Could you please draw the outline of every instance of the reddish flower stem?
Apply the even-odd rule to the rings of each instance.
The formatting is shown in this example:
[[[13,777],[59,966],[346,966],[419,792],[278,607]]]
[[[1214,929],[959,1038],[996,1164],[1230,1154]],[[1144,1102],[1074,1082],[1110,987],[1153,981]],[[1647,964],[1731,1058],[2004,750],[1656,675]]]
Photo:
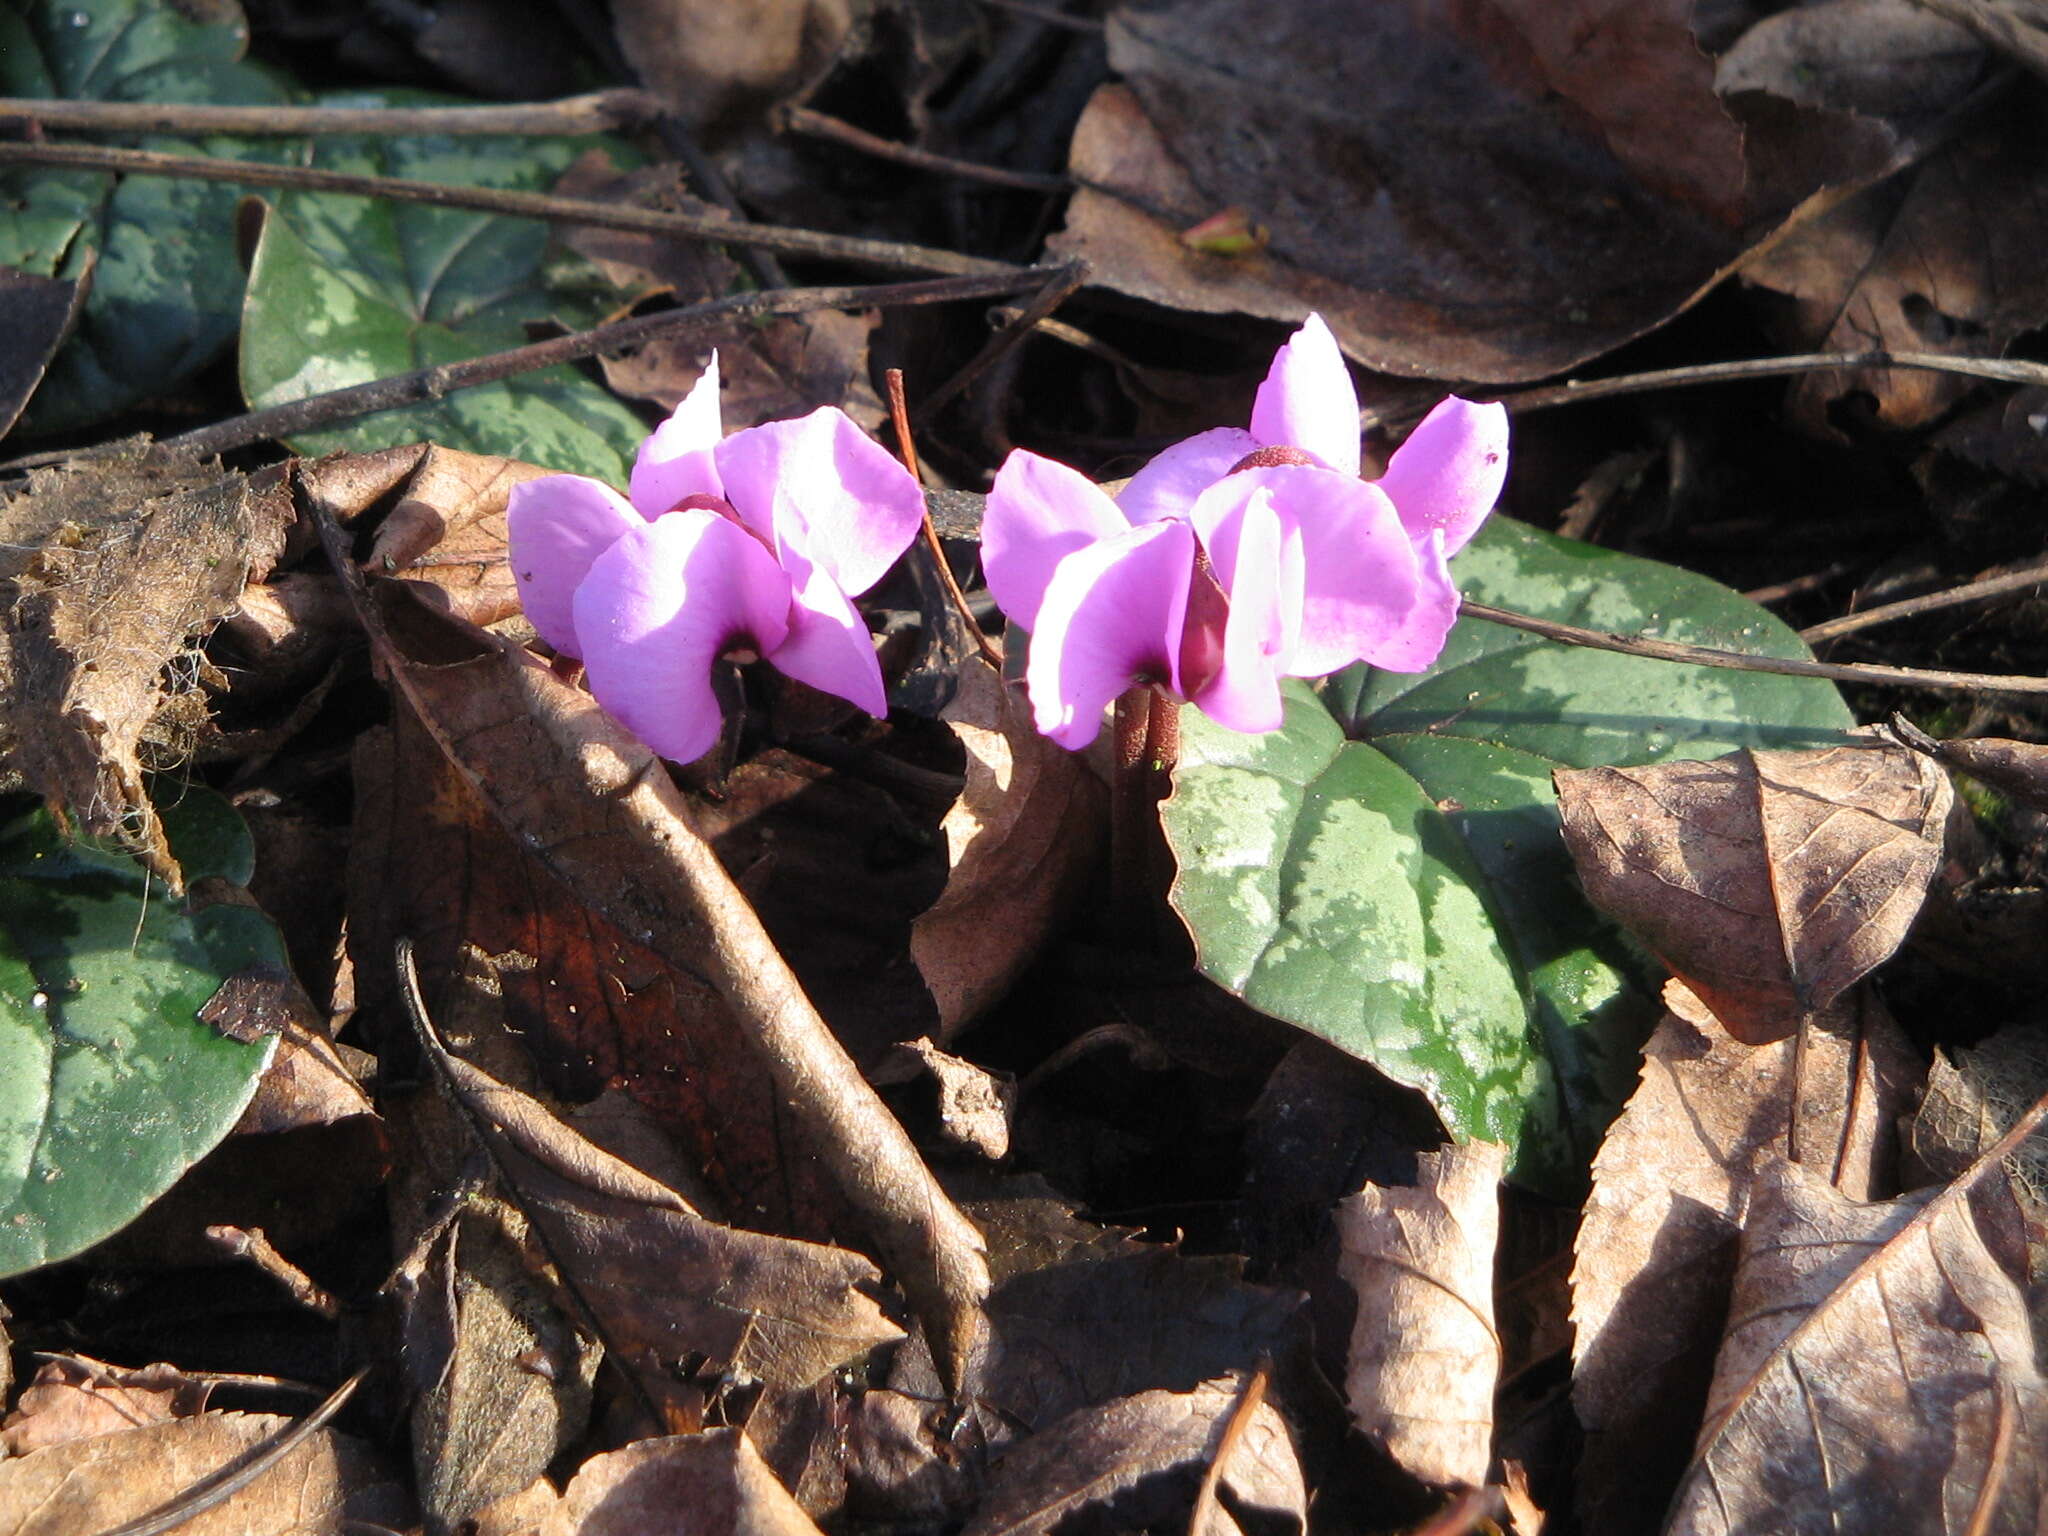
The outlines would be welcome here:
[[[1111,880],[1112,928],[1117,938],[1146,953],[1157,950],[1162,929],[1162,909],[1170,868],[1157,808],[1170,789],[1178,758],[1180,701],[1167,697],[1151,684],[1138,684],[1118,697],[1114,718],[1114,764],[1111,797]]]

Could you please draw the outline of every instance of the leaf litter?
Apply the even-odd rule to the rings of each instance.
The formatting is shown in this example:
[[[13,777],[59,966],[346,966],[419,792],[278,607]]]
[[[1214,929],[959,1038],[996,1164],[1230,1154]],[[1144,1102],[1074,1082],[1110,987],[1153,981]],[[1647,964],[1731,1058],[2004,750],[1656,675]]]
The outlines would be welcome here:
[[[98,1529],[177,1502],[288,1422],[216,1406],[376,1360],[390,1368],[342,1432],[325,1428],[193,1528],[640,1531],[678,1510],[775,1530],[1428,1529],[1507,1509],[1517,1530],[2032,1529],[2041,1503],[2041,1152],[2002,1138],[2043,1086],[2023,966],[2042,908],[2040,722],[2025,704],[1982,694],[1950,714],[1907,694],[1902,748],[1838,736],[1833,698],[1795,741],[1763,705],[1651,700],[1575,722],[1565,695],[1599,663],[1571,651],[1535,706],[1522,655],[1397,699],[1353,678],[1300,701],[1442,792],[1415,808],[1505,892],[1503,990],[1538,994],[1550,1028],[1601,1017],[1600,1048],[1567,1075],[1592,1193],[1501,1186],[1496,1156],[1361,1058],[1262,1017],[1167,954],[1134,950],[1105,904],[1101,777],[1031,731],[926,582],[898,579],[872,602],[897,711],[882,723],[742,670],[719,753],[674,778],[592,709],[570,666],[534,656],[503,559],[505,496],[559,450],[608,464],[720,354],[735,425],[836,405],[875,427],[882,365],[934,391],[1010,316],[965,309],[807,314],[675,335],[533,393],[454,394],[425,413],[444,440],[279,467],[262,451],[219,465],[160,447],[84,456],[9,486],[6,781],[177,875],[150,821],[179,771],[306,835],[295,879],[336,884],[325,904],[269,891],[304,988],[269,963],[228,965],[196,1022],[280,1042],[240,1128],[126,1232],[0,1289],[16,1344],[240,1370],[54,1364],[13,1399],[0,1528]],[[1078,251],[1097,267],[1048,331],[1022,334],[919,431],[962,577],[987,470],[1017,441],[1107,475],[1241,412],[1277,323],[1322,309],[1355,362],[1391,377],[1503,383],[1792,345],[2025,358],[2044,315],[2024,257],[2043,182],[2022,149],[2041,106],[2024,36],[1986,7],[1847,0],[1790,8],[1469,3],[1251,15],[1241,0],[1051,8],[775,5],[745,40],[651,0],[606,34],[481,29],[476,58],[558,51],[636,72],[689,119],[575,163],[562,141],[507,174],[615,206],[724,211],[733,246],[455,216],[512,248],[529,334],[779,282],[740,242],[750,215],[1011,261]],[[1894,366],[1519,420],[1507,511],[1542,524],[1590,486],[1599,537],[1762,593],[1795,625],[2031,559],[2037,399]],[[339,5],[320,17],[253,6],[257,55],[310,75],[308,39],[366,78],[469,82],[442,31],[400,37]],[[2041,672],[2038,605],[2024,594],[1836,642],[1879,660]],[[92,356],[36,340],[24,432],[113,411],[145,429],[234,411],[231,379],[176,367],[178,400],[91,399]],[[300,261],[278,225],[243,341],[314,363],[279,282],[350,279],[339,204],[280,198],[321,244]],[[1702,610],[1673,590],[1610,617],[1583,544],[1554,555],[1587,624],[1681,636]],[[437,1036],[412,1040],[392,953],[409,939]],[[1659,961],[1676,974],[1640,1058],[1616,997],[1654,994]],[[275,1241],[210,1251],[201,1232],[267,1202]],[[235,1310],[240,1281],[295,1316],[290,1350]],[[1761,749],[1705,765],[1671,760],[1717,721]],[[975,179],[976,162],[1077,181],[1067,201]],[[235,73],[244,42],[227,10],[193,34]],[[113,287],[69,292],[97,348]],[[1376,375],[1361,393],[1398,414],[1424,387]],[[1244,811],[1206,829],[1203,854],[1229,861]],[[2014,898],[2004,928],[1959,923],[1990,896]]]

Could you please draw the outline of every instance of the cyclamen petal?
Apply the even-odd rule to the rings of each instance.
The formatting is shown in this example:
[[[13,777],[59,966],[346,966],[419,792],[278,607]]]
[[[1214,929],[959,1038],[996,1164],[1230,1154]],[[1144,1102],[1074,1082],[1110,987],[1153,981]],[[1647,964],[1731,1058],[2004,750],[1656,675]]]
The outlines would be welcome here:
[[[1229,605],[1219,667],[1201,684],[1183,678],[1191,702],[1227,729],[1259,734],[1279,727],[1285,714],[1279,680],[1296,670],[1291,663],[1301,619],[1304,575],[1302,541],[1277,513],[1271,493],[1262,488],[1219,529],[1220,538],[1208,546]]]
[[[886,715],[889,707],[871,633],[849,599],[824,570],[793,554],[784,558],[795,598],[788,610],[788,632],[783,642],[766,651],[764,657],[787,676],[841,698],[877,717]]]
[[[1166,520],[1137,527],[1078,549],[1062,560],[1046,590],[1031,643],[1026,680],[1039,732],[1072,751],[1087,745],[1099,733],[1102,713],[1109,703],[1141,677],[1178,684],[1178,655],[1195,552],[1194,532],[1184,521]]]
[[[1235,465],[1263,445],[1249,431],[1228,427],[1209,430],[1165,448],[1132,476],[1116,496],[1116,506],[1133,525],[1169,516],[1186,517],[1196,499],[1208,486],[1228,475]]]
[[[986,496],[980,559],[991,592],[1006,615],[1029,632],[1038,630],[1040,608],[1058,565],[1069,553],[1128,532],[1130,525],[1122,512],[1096,484],[1068,466],[1023,450],[1014,450],[1006,459]]]
[[[721,439],[720,382],[718,359],[715,352],[698,381],[667,419],[643,442],[636,457],[629,484],[631,504],[649,521],[672,509],[689,496],[725,494],[711,455]]]
[[[1269,373],[1257,392],[1250,424],[1252,434],[1264,446],[1300,448],[1333,469],[1355,477],[1361,465],[1359,414],[1356,390],[1336,340],[1320,316],[1312,313],[1296,333],[1278,350]]]
[[[797,550],[824,572],[843,593],[857,596],[879,581],[918,534],[924,512],[923,493],[906,468],[836,408],[825,407],[797,420],[773,422],[735,434],[718,445],[714,456],[727,496],[745,523],[769,540],[781,558]]]
[[[712,664],[738,641],[752,644],[766,654],[782,644],[789,633],[790,577],[755,538],[723,517],[704,511],[683,511],[631,529],[598,556],[575,593],[573,611],[591,691],[612,715],[663,757],[690,762],[710,749],[718,739],[723,717],[710,681]]]
[[[1392,500],[1411,536],[1419,541],[1433,528],[1444,532],[1446,554],[1455,554],[1469,539],[1499,499],[1507,471],[1508,416],[1499,403],[1477,404],[1451,395],[1438,404],[1392,455],[1386,472],[1376,483]]]
[[[1414,547],[1418,563],[1416,600],[1399,628],[1361,652],[1358,659],[1387,670],[1410,672],[1424,671],[1436,662],[1459,615],[1460,597],[1448,567],[1446,542],[1442,530],[1433,530]]]
[[[571,601],[595,560],[625,534],[647,524],[624,497],[601,483],[579,476],[554,474],[522,483],[512,489],[507,510],[508,562],[516,580],[522,608],[543,639],[559,653],[580,659],[584,654],[575,626]]]

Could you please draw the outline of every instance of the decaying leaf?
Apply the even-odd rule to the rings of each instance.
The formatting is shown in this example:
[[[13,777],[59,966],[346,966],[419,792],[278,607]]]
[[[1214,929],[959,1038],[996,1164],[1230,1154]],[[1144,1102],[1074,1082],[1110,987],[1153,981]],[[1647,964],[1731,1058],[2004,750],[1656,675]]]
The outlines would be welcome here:
[[[420,1500],[431,1524],[454,1531],[483,1509],[528,1487],[588,1426],[592,1384],[602,1352],[594,1341],[581,1338],[549,1294],[527,1242],[517,1241],[512,1228],[524,1233],[524,1222],[492,1201],[473,1202],[431,1245],[403,1286],[408,1371],[420,1377],[408,1421]]]
[[[1711,89],[1712,64],[1690,39],[1688,5],[1451,0],[1361,7],[1334,0],[1275,8],[1247,0],[1118,6],[1109,19],[1110,61],[1125,83],[1100,88],[1077,126],[1069,161],[1080,183],[1056,248],[1090,260],[1096,282],[1170,307],[1295,320],[1308,308],[1323,313],[1351,357],[1387,373],[1506,381],[1538,378],[1610,349],[1684,309],[1744,248],[1824,187],[1855,185],[1889,167],[1896,136],[1882,123],[1750,95],[1722,103]],[[1232,205],[1272,233],[1266,248],[1222,255],[1190,249],[1179,233]]]
[[[529,1215],[568,1284],[622,1363],[670,1362],[698,1353],[776,1388],[800,1388],[900,1333],[865,1293],[881,1276],[865,1258],[843,1250],[726,1227],[702,1218],[681,1195],[578,1135],[533,1100],[430,1042],[429,1049],[505,1178],[509,1195]]]
[[[9,432],[43,376],[48,363],[70,333],[90,291],[92,271],[97,261],[97,249],[88,250],[83,270],[70,279],[43,275],[13,267],[0,267],[0,333],[10,337],[10,345],[0,363],[0,438]]]
[[[740,1431],[727,1429],[695,1435],[643,1440],[585,1461],[539,1530],[539,1536],[646,1536],[649,1532],[683,1528],[747,1533],[751,1536],[817,1536],[817,1527],[775,1477]]]
[[[1031,726],[1028,708],[986,664],[969,660],[962,665],[954,698],[942,713],[966,750],[966,784],[942,823],[952,866],[945,891],[913,926],[910,953],[939,1007],[941,1039],[946,1040],[1000,996],[1035,953],[1070,904],[1096,855],[1107,802],[1102,786],[1077,755],[1061,750]]]
[[[175,1419],[0,1460],[0,1536],[66,1536],[106,1531],[161,1510],[200,1482],[231,1467],[274,1435],[291,1428],[291,1421],[276,1416],[217,1412]],[[366,1442],[322,1428],[247,1486],[222,1503],[182,1522],[175,1529],[190,1536],[338,1536],[366,1525],[403,1529],[415,1519],[410,1500]]]
[[[2001,1161],[2015,1142],[2009,1137],[1948,1188],[1875,1205],[1858,1205],[1800,1165],[1774,1161],[1759,1175],[1705,1423],[1667,1528],[1677,1536],[1767,1529],[1799,1536],[1848,1530],[2032,1532],[2048,1482],[2048,1388],[2037,1367],[2024,1290],[2026,1256]]]
[[[1593,1189],[1580,1228],[1572,1277],[1573,1404],[1589,1438],[1580,1466],[1579,1507],[1587,1529],[1628,1531],[1662,1508],[1681,1473],[1702,1410],[1758,1159],[1787,1155],[1796,1112],[1802,1156],[1852,1199],[1870,1200],[1891,1192],[1893,1125],[1910,1103],[1920,1074],[1917,1054],[1871,993],[1863,988],[1813,1022],[1802,1045],[1790,1037],[1757,1047],[1742,1044],[1678,981],[1666,987],[1668,1012],[1645,1048],[1641,1083],[1594,1158]]]
[[[717,126],[799,90],[828,69],[852,23],[848,0],[755,0],[738,8],[722,0],[622,0],[611,13],[620,47],[642,82],[684,119],[698,126]]]
[[[516,584],[506,563],[505,511],[514,486],[549,473],[540,467],[498,457],[467,453],[432,445],[423,454],[404,485],[404,493],[380,523],[365,566],[380,574],[401,575],[443,594],[451,611],[479,625],[490,625],[519,612]]]
[[[1008,1155],[1018,1087],[1010,1075],[993,1072],[938,1049],[928,1038],[904,1043],[868,1077],[876,1086],[891,1086],[928,1078],[937,1097],[937,1135],[951,1146],[997,1162]]]
[[[1370,1185],[1338,1205],[1339,1272],[1358,1295],[1345,1383],[1353,1422],[1383,1445],[1403,1467],[1426,1484],[1475,1486],[1485,1485],[1492,1456],[1493,1402],[1500,1366],[1500,1342],[1493,1323],[1493,1275],[1499,1227],[1499,1188],[1507,1150],[1495,1143],[1474,1142],[1420,1155],[1414,1188]]]
[[[1901,944],[1940,862],[1942,828],[1953,793],[1944,775],[1924,759],[1895,748],[1858,745],[1804,753],[1742,752],[1708,762],[1674,762],[1647,768],[1564,770],[1555,774],[1566,839],[1589,897],[1645,941],[1692,988],[1737,1039],[1753,1045],[1784,1037],[1805,1013],[1825,1008]]]
[[[1036,1434],[1005,1456],[985,1501],[967,1527],[967,1536],[1030,1536],[1051,1531],[1066,1518],[1099,1505],[1123,1529],[1185,1527],[1197,1483],[1210,1462],[1224,1451],[1225,1431],[1244,1391],[1239,1378],[1222,1378],[1187,1392],[1146,1391],[1076,1412]],[[1288,1518],[1305,1526],[1308,1492],[1286,1422],[1269,1404],[1254,1407],[1221,1468],[1221,1482],[1240,1507],[1267,1519]],[[1207,1525],[1197,1536],[1219,1536],[1239,1528],[1227,1516]],[[1178,1471],[1181,1476],[1163,1484],[1159,1475]]]
[[[1988,63],[1984,50],[1965,30],[1916,0],[1819,0],[1762,17],[1744,31],[1718,60],[1713,81],[1720,92],[1762,91],[1812,107],[1893,119],[1923,118],[1949,110],[1983,79]]]
[[[2048,1027],[2017,1023],[1995,1033],[1977,1047],[1953,1052],[1937,1051],[1924,1096],[1909,1128],[1909,1149],[1916,1172],[1927,1180],[1944,1182],[1958,1177],[2005,1134],[2013,1122],[2048,1090]],[[2034,1139],[2013,1156],[2006,1169],[2015,1198],[2029,1225],[2031,1268],[2037,1279],[2048,1273],[2048,1147]]]
[[[212,1388],[164,1362],[129,1370],[73,1354],[43,1362],[0,1426],[0,1455],[24,1456],[53,1446],[203,1413]]]
[[[142,784],[144,738],[159,710],[195,689],[200,662],[190,647],[276,559],[295,514],[277,476],[225,473],[185,452],[149,445],[73,467],[39,471],[0,505],[0,599],[10,643],[0,661],[0,731],[9,764],[32,789],[78,818],[87,831],[118,838],[177,890],[182,881]]]

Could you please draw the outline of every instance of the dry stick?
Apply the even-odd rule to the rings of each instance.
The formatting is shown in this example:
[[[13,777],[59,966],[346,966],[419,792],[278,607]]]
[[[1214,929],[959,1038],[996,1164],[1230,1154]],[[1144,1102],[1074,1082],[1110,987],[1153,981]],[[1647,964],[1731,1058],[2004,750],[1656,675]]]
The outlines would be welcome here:
[[[1051,4],[1036,4],[1029,0],[978,0],[981,5],[1037,20],[1047,24],[1079,31],[1101,33],[1106,30],[1106,23],[1100,19],[1080,16],[1068,13]]]
[[[840,144],[880,159],[935,173],[1014,189],[1061,194],[1074,185],[1067,176],[992,166],[947,156],[881,137],[835,117],[799,105],[783,108],[780,120],[792,131]]]
[[[914,419],[920,423],[932,417],[1034,329],[1087,281],[1091,270],[1086,260],[1074,260],[1055,270],[1037,294],[1023,308],[1004,318],[1004,323],[972,359],[922,401]]]
[[[56,143],[0,143],[0,164],[35,165],[204,180],[394,200],[643,233],[705,240],[728,245],[755,246],[794,255],[909,271],[962,275],[1012,274],[1038,270],[934,248],[779,226],[745,224],[728,218],[640,208],[536,193],[342,173],[297,166]]]
[[[1466,600],[1460,606],[1464,615],[1523,630],[1548,639],[1589,648],[1672,662],[1891,687],[1906,687],[1977,693],[1990,692],[2048,694],[2048,677],[1956,672],[1895,667],[1871,664],[1840,664],[1744,653],[1683,643],[1595,631]]]
[[[282,1286],[296,1303],[328,1321],[338,1320],[343,1310],[341,1303],[302,1270],[279,1253],[261,1228],[219,1224],[206,1226],[202,1233],[206,1241],[230,1256],[245,1259]]]
[[[1801,638],[1811,644],[1919,614],[1961,606],[2032,587],[2048,582],[2048,561],[2024,569],[1844,615],[1799,631]]]
[[[32,122],[44,128],[71,131],[243,136],[397,135],[550,135],[596,133],[645,122],[660,114],[663,106],[650,92],[618,88],[538,103],[426,108],[378,108],[226,105],[160,102],[123,102],[69,99],[0,98],[0,123]]]
[[[933,304],[1016,292],[1042,280],[1040,274],[1027,271],[1004,276],[946,278],[899,284],[824,287],[748,293],[622,321],[500,352],[309,396],[167,438],[169,444],[211,454],[441,398],[447,394],[551,366],[633,347],[659,336],[716,325],[733,319],[802,313],[831,308],[882,308]],[[0,465],[0,471],[87,455],[68,453],[32,455]]]
[[[954,605],[985,660],[1001,676],[1004,655],[982,630],[954,575],[927,506],[922,512],[921,525],[922,537],[950,602]],[[905,398],[902,369],[890,368],[884,373],[891,418],[901,458],[914,479],[922,485],[921,468],[915,450]]]
[[[1953,373],[2004,383],[2048,385],[2048,365],[2017,360],[1960,357],[1876,349],[1858,352],[1801,354],[1691,366],[1496,393],[1493,399],[1517,413],[1667,388],[1696,386],[1832,370],[1896,368]],[[1420,417],[1427,408],[1405,406],[1383,410],[1368,409],[1361,412],[1361,429],[1367,432]]]
[[[233,1497],[275,1467],[334,1419],[368,1374],[370,1369],[364,1366],[342,1383],[309,1415],[265,1440],[252,1454],[199,1481],[153,1512],[100,1533],[100,1536],[161,1536]]]

